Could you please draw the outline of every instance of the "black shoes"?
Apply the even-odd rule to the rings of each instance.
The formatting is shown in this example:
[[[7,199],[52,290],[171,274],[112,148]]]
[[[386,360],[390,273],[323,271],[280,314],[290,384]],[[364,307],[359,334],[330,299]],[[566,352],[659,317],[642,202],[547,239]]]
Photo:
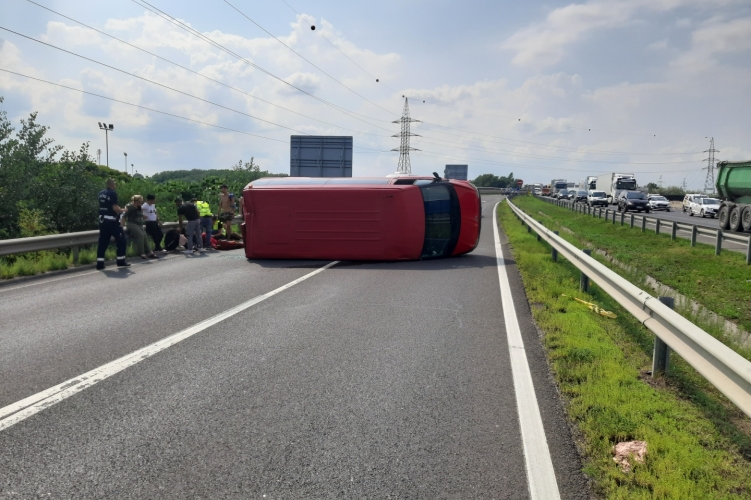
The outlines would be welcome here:
[[[124,260],[118,260],[117,263],[117,267],[129,267],[132,265]]]
[[[103,262],[98,262],[97,261],[96,270],[104,270],[105,268],[105,266]]]

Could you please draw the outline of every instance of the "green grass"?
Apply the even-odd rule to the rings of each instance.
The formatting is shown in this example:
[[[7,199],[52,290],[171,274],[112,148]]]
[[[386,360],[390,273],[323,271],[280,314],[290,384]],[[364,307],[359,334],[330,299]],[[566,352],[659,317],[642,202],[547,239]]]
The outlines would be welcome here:
[[[654,380],[645,373],[651,366],[652,334],[596,286],[590,288],[591,294],[579,293],[579,271],[563,259],[553,264],[549,246],[527,233],[505,203],[499,207],[500,223],[509,240],[515,261],[522,276],[535,321],[544,333],[544,343],[554,374],[566,401],[568,416],[580,432],[585,460],[585,471],[593,480],[595,491],[600,496],[617,499],[668,498],[691,499],[751,498],[751,440],[742,427],[750,421],[714,391],[677,356],[671,358],[670,377]],[[623,473],[612,460],[611,446],[625,440],[644,440],[649,444],[645,464],[637,464],[630,473]],[[571,298],[575,296],[594,303],[618,315],[618,319],[608,319],[595,314]]]
[[[674,289],[679,293],[701,304],[709,310],[727,319],[735,322],[744,330],[751,331],[751,266],[745,263],[745,256],[739,252],[723,251],[720,256],[715,256],[713,246],[698,243],[696,247],[691,247],[689,241],[681,238],[671,241],[669,233],[657,235],[649,231],[642,233],[639,227],[630,229],[627,216],[625,225],[621,226],[619,221],[614,225],[588,215],[576,213],[531,197],[518,197],[513,200],[516,205],[550,228],[559,229],[563,225],[575,233],[560,232],[561,236],[577,246],[602,249],[620,262],[633,267],[630,278],[642,288],[646,274]],[[748,359],[751,359],[751,349],[744,349],[731,345]],[[733,344],[732,339],[726,337],[720,332],[714,332],[724,343]],[[602,262],[623,275],[623,270],[602,259]],[[549,217],[539,215],[540,210]]]
[[[74,267],[72,253],[66,250],[34,252],[19,255],[0,258],[0,279],[10,279],[23,276],[30,276],[67,268]],[[94,263],[96,259],[96,247],[82,247],[79,252],[78,266]],[[116,256],[116,249],[110,245],[105,254],[106,261],[115,260]],[[126,248],[126,256],[131,257],[138,256],[130,245]]]

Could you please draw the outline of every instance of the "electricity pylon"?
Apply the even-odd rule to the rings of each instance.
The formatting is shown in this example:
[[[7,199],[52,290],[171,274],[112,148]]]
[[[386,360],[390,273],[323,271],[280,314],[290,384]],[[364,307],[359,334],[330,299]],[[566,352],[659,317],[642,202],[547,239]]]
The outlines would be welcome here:
[[[713,136],[710,141],[710,149],[703,151],[708,153],[708,158],[704,160],[708,161],[707,167],[704,168],[707,170],[707,175],[705,181],[704,191],[707,192],[714,193],[715,189],[714,168],[715,170],[715,158],[714,153],[721,151],[715,149],[714,145],[714,141]]]
[[[411,174],[411,166],[410,162],[409,151],[420,151],[417,149],[410,147],[410,136],[420,136],[410,132],[410,123],[415,122],[419,122],[421,120],[411,119],[409,113],[408,100],[406,97],[403,112],[403,113],[400,119],[392,122],[401,124],[401,128],[400,133],[392,136],[393,137],[400,137],[400,147],[392,149],[392,151],[400,151],[397,173],[406,174]]]

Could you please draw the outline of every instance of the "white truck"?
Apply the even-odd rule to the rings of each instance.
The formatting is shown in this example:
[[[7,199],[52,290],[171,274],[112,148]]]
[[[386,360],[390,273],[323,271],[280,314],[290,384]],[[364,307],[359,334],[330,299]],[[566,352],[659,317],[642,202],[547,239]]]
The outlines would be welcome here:
[[[636,190],[637,188],[636,180],[634,174],[610,173],[599,175],[596,179],[596,189],[599,191],[604,191],[607,196],[608,204],[613,204],[617,203],[617,198],[621,191],[626,190]]]
[[[550,195],[554,197],[559,190],[568,189],[568,181],[561,179],[553,179],[550,184]]]
[[[597,188],[596,181],[597,183],[597,177],[595,176],[587,176],[586,178],[585,185],[581,187],[583,188],[581,189],[586,189],[587,191],[592,190],[596,190]]]

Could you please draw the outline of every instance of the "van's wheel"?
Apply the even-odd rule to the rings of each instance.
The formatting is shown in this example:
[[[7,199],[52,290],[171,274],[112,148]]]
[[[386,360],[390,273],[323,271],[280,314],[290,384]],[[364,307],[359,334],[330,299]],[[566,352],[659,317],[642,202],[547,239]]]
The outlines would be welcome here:
[[[705,218],[705,214],[704,209],[701,209],[700,214],[701,218]]]
[[[744,207],[741,213],[741,226],[744,231],[751,231],[751,207],[747,206],[748,207]]]
[[[720,209],[718,217],[719,227],[722,230],[727,230],[729,226],[729,209],[728,205],[722,205]]]
[[[741,212],[740,207],[736,206],[730,211],[729,220],[729,227],[731,231],[736,232],[741,229]]]

